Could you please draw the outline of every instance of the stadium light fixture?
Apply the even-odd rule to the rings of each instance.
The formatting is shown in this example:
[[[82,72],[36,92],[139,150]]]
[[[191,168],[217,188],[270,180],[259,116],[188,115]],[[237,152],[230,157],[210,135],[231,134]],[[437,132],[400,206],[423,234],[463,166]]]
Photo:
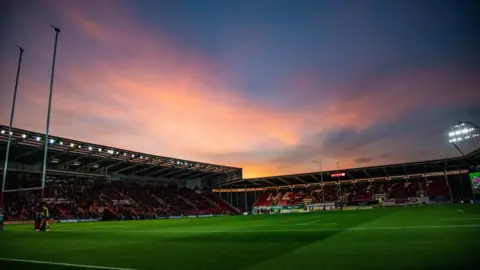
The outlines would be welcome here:
[[[1,130],[1,134],[5,134],[5,130]]]
[[[71,143],[70,146],[73,147],[75,146],[74,143]]]
[[[99,148],[98,151],[101,152],[102,152],[102,148]]]
[[[27,137],[24,133],[22,136],[23,140],[24,139]]]
[[[448,142],[452,144],[463,156],[464,154],[458,146],[457,143],[468,140],[478,138],[480,137],[480,128],[475,123],[469,122],[461,122],[457,124],[453,126],[452,126],[450,131],[448,134],[449,139]]]
[[[92,151],[92,147],[90,145],[88,148],[89,151]]]
[[[10,132],[10,135],[13,135],[13,132]]]
[[[49,140],[50,144],[52,144],[56,141],[53,139],[51,139]]]
[[[38,135],[36,138],[36,141],[40,141],[41,139]]]
[[[61,141],[58,143],[61,145],[63,145],[63,142]]]

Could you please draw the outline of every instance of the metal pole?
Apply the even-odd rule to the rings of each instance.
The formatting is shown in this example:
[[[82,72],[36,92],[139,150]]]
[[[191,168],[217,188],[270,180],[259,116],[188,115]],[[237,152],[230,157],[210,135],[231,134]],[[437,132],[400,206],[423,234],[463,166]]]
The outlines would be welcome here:
[[[46,179],[47,160],[48,154],[49,132],[50,118],[51,108],[52,94],[54,77],[55,65],[57,47],[58,37],[60,30],[59,28],[52,26],[51,26],[55,31],[56,32],[55,37],[54,49],[51,76],[49,93],[49,97],[47,113],[46,127],[45,144],[44,155],[42,175],[42,190],[41,199],[43,202],[44,196],[44,191]]]
[[[0,197],[0,206],[4,205],[3,204],[3,201],[6,184],[6,180],[8,169],[8,164],[12,132],[12,128],[14,116],[16,102],[16,98],[18,86],[19,77],[24,49],[22,47],[18,46],[17,47],[19,48],[20,52],[18,63],[14,92],[12,105],[9,125],[8,136],[6,152],[5,159],[3,175],[2,182],[2,191]]]
[[[339,164],[338,160],[336,164],[337,166],[337,174],[338,188],[338,192],[337,196],[339,196],[341,200],[342,201],[343,201],[342,194],[341,186],[340,181],[340,173]]]
[[[244,192],[245,191],[244,193],[245,207],[245,212],[248,212],[247,197],[246,182],[244,185],[245,190],[244,188]]]
[[[453,195],[452,190],[450,184],[448,180],[447,170],[448,154],[448,144],[445,150],[445,160],[444,169],[444,173],[446,184],[449,190],[450,200],[452,204],[453,202]]]
[[[322,200],[324,204],[325,202],[325,197],[324,188],[323,175],[323,171],[322,164],[321,161],[319,165],[320,165],[321,180],[322,188]]]

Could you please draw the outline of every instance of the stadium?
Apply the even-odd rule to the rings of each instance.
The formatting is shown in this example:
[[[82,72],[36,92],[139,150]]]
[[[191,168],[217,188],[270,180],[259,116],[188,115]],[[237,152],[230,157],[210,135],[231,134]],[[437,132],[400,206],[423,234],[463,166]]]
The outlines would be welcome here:
[[[298,267],[305,269],[319,267],[323,269],[418,269],[428,267],[439,269],[476,269],[472,248],[477,247],[480,234],[480,208],[472,202],[477,202],[478,183],[474,180],[480,170],[480,148],[455,158],[360,168],[248,179],[242,178],[242,169],[238,168],[160,156],[53,136],[48,137],[47,181],[41,183],[42,155],[46,137],[41,133],[13,128],[11,132],[10,156],[5,187],[3,191],[5,226],[0,247],[2,269],[66,269],[77,268],[92,269],[280,269]],[[33,233],[34,206],[41,201],[46,203],[50,211],[51,232]],[[0,126],[1,158],[5,157],[9,134],[7,126]]]

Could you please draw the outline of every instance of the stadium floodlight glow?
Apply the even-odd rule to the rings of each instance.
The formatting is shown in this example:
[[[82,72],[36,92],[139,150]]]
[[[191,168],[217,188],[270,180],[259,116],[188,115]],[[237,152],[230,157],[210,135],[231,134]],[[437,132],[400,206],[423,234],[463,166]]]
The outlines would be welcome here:
[[[479,137],[480,133],[479,127],[474,124],[474,123],[469,122],[465,122],[453,126],[448,134],[449,138],[449,143],[453,143]]]
[[[130,155],[132,156],[132,158],[136,156],[134,154]]]
[[[1,134],[4,134],[5,132],[5,130],[1,130]]]
[[[73,147],[75,146],[74,143],[71,143],[70,146]]]
[[[123,152],[123,156],[126,156],[128,154],[124,153]]]
[[[455,125],[454,125],[450,128],[450,132],[448,134],[448,138],[449,136],[448,142],[452,144],[462,155],[463,156],[465,155],[458,145],[456,144],[458,143],[480,137],[480,130],[479,126],[474,123],[470,122],[461,122]]]
[[[118,155],[119,153],[117,150],[116,154]]]
[[[10,132],[10,135],[13,135],[13,132]]]
[[[82,146],[80,145],[78,145],[78,148],[82,148]]]
[[[99,148],[98,151],[101,152],[102,152],[102,148]]]
[[[92,151],[92,147],[91,146],[87,148],[89,149],[87,150]]]
[[[49,140],[50,144],[52,144],[56,141],[53,139],[51,139]]]
[[[41,138],[37,136],[36,139],[36,141],[40,141],[41,139]]]
[[[22,136],[23,140],[24,139],[27,137],[24,133]]]

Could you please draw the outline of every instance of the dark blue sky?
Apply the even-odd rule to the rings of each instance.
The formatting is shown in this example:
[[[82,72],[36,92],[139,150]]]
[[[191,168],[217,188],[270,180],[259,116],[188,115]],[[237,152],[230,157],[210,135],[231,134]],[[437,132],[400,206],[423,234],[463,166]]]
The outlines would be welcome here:
[[[20,43],[26,48],[25,70],[22,74],[19,126],[41,130],[53,38],[47,25],[55,24],[61,27],[53,129],[62,135],[120,146],[143,142],[127,147],[155,153],[243,166],[247,176],[288,173],[317,170],[314,161],[323,160],[328,168],[338,161],[345,166],[355,166],[441,157],[445,155],[444,130],[453,122],[460,120],[480,121],[478,105],[480,69],[479,1],[266,1],[9,1],[2,2],[1,37],[1,88],[2,122],[6,123],[13,84],[16,55],[14,45]],[[128,130],[127,134],[113,135],[108,132]],[[84,134],[84,129],[93,129],[94,133]],[[79,124],[73,125],[68,119],[73,119]],[[148,118],[156,115],[161,121]],[[178,138],[179,142],[172,143],[172,138]]]

